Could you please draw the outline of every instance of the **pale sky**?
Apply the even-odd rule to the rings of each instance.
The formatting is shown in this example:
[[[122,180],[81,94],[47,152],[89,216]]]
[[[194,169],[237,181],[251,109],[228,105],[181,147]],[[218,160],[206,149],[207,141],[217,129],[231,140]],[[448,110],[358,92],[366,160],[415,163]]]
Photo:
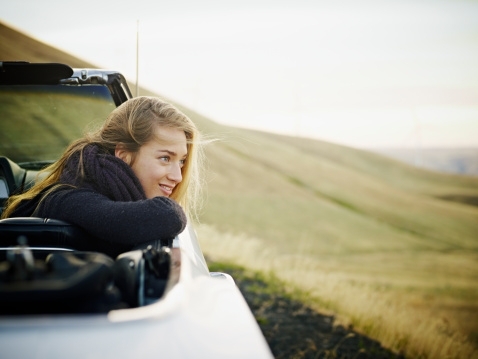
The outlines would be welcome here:
[[[174,1],[140,0],[132,1],[0,0],[0,20],[38,39],[100,66],[119,70],[134,82],[136,70],[136,29],[139,20],[139,84],[194,109],[220,123],[321,139],[356,147],[478,147],[478,0],[364,0],[360,1],[264,0],[190,0]]]

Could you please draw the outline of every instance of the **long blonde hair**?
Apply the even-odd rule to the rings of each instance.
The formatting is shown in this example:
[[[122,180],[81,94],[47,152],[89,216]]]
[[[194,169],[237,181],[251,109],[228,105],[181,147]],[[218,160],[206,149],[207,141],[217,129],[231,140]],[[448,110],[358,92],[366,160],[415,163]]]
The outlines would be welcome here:
[[[200,204],[200,194],[202,186],[200,172],[203,157],[200,134],[195,125],[188,117],[172,105],[156,97],[140,96],[127,101],[112,111],[101,128],[96,131],[88,133],[83,137],[70,144],[58,161],[49,166],[42,171],[47,175],[27,191],[10,197],[2,214],[2,218],[9,217],[21,201],[33,199],[48,187],[52,187],[44,193],[43,199],[57,187],[62,172],[67,162],[74,154],[79,153],[80,157],[78,172],[80,176],[84,176],[82,152],[85,147],[90,144],[95,144],[114,156],[116,144],[122,144],[124,148],[133,154],[137,153],[142,145],[151,140],[154,135],[155,126],[163,126],[183,130],[186,136],[188,155],[182,170],[182,180],[174,189],[170,197],[179,203],[190,217],[197,219],[197,210]]]

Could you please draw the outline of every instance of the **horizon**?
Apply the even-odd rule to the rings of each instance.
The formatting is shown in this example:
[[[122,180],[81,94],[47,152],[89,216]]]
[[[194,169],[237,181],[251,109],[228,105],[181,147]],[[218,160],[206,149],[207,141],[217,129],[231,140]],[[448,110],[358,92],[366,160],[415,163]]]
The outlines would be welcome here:
[[[433,148],[478,147],[478,50],[474,41],[478,33],[478,3],[448,0],[439,3],[427,0],[418,2],[393,0],[385,4],[371,0],[358,3],[348,1],[337,4],[323,1],[241,2],[222,3],[216,0],[186,1],[166,5],[144,0],[131,7],[125,2],[115,3],[115,17],[109,17],[113,2],[98,3],[88,0],[79,9],[94,10],[95,16],[66,16],[75,2],[48,0],[38,4],[31,0],[22,0],[3,5],[1,20],[26,34],[94,64],[119,70],[134,84],[136,73],[136,35],[139,20],[139,84],[198,112],[222,124],[327,141],[358,148],[371,149],[384,147],[415,148]]]

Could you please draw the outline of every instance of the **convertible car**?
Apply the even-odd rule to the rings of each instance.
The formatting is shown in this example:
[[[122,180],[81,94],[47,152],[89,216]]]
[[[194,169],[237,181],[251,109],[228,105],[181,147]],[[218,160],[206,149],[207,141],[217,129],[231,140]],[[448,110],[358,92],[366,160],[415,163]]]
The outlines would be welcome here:
[[[1,356],[7,358],[272,358],[272,354],[253,316],[232,277],[227,274],[210,272],[193,229],[190,225],[167,246],[152,246],[123,253],[113,258],[104,253],[86,231],[56,219],[27,217],[0,219],[0,340]],[[58,157],[70,141],[80,137],[86,128],[102,122],[110,111],[132,96],[124,78],[119,72],[94,69],[73,69],[63,64],[15,62],[0,62],[0,208],[11,195],[26,190],[39,178],[39,171]]]

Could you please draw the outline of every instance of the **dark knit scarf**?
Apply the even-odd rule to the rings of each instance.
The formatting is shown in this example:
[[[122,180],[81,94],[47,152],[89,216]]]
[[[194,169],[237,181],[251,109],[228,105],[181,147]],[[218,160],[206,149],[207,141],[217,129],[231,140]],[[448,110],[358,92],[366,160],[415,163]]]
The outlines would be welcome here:
[[[147,198],[138,179],[129,165],[122,160],[102,150],[96,145],[88,145],[83,149],[82,156],[82,160],[84,172],[84,177],[81,176],[79,163],[80,159],[80,154],[78,153],[72,156],[67,162],[60,178],[61,183],[73,185],[82,188],[88,188],[100,193],[115,201],[135,201]]]

